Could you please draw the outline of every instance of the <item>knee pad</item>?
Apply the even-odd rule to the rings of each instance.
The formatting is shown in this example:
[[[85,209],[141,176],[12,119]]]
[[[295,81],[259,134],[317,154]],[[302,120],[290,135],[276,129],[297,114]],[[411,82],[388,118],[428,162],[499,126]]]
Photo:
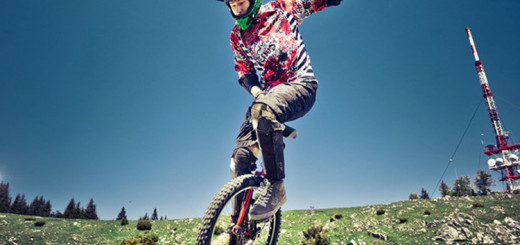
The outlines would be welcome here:
[[[255,170],[256,168],[256,164],[255,164],[257,159],[251,151],[247,148],[237,148],[239,149],[235,149],[232,155],[230,165],[231,172],[232,178],[234,178],[241,175],[248,174]]]
[[[263,103],[253,103],[253,104],[251,107],[251,117],[254,119],[258,119],[262,117],[268,118],[271,119],[276,119],[276,117],[272,109],[267,105]]]
[[[285,126],[277,121],[276,115],[272,109],[267,105],[262,103],[254,103],[251,107],[251,121],[254,130],[258,130],[258,124],[260,119],[266,119],[262,121],[268,123],[267,125],[263,125],[263,129],[267,129],[266,126],[270,125],[271,129],[270,128],[269,131],[273,131],[284,130]]]
[[[284,160],[283,150],[284,148],[283,137],[282,133],[284,128],[283,124],[279,123],[273,110],[265,104],[261,103],[254,103],[251,108],[251,119],[254,130],[255,129],[258,142],[259,143],[264,163],[264,170],[268,179],[275,180],[280,180],[285,177]]]
[[[264,170],[267,178],[271,180],[282,180],[285,176],[284,155],[283,151],[284,149],[283,136],[281,130],[273,130],[271,123],[265,118],[260,118],[258,123],[257,136],[261,151],[264,164]]]
[[[255,128],[255,131],[258,125],[258,121],[260,118],[264,118],[270,121],[276,121],[276,117],[274,113],[270,107],[265,104],[261,103],[254,103],[251,107],[251,119],[253,126],[254,130]]]

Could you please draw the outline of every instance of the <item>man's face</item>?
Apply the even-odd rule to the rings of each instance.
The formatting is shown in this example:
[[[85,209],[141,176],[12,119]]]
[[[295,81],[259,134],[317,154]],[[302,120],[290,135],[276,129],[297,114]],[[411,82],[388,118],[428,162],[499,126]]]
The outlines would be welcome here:
[[[247,13],[247,9],[248,10],[250,5],[249,0],[232,0],[229,2],[229,6],[230,6],[232,11],[235,16],[239,16]]]

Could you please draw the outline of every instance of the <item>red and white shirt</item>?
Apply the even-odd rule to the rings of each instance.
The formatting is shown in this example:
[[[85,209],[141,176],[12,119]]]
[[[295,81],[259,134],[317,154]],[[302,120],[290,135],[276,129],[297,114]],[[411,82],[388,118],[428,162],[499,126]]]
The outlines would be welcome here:
[[[254,74],[258,71],[260,78],[260,83],[263,90],[269,90],[280,84],[294,82],[317,82],[313,72],[310,60],[306,50],[298,28],[305,18],[327,7],[326,0],[276,0],[261,6],[259,13],[254,22],[247,30],[243,31],[237,26],[232,29],[231,36],[231,44],[235,59],[235,69],[240,77],[250,74]]]

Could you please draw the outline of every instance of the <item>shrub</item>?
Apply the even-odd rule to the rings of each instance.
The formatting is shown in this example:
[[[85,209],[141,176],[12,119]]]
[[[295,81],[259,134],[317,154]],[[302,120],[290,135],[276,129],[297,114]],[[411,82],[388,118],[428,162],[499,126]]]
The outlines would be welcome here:
[[[38,221],[33,224],[37,227],[40,227],[45,225],[45,221]]]
[[[158,243],[159,238],[157,235],[153,234],[151,235],[139,236],[123,240],[120,245],[156,245],[157,241]]]
[[[376,211],[377,216],[378,215],[382,215],[385,214],[386,211],[382,209],[380,209]]]
[[[458,197],[466,196],[470,196],[471,195],[473,190],[471,186],[471,180],[469,176],[459,176],[455,181],[453,188],[453,194],[451,195]]]
[[[225,230],[222,226],[218,225],[217,225],[214,230],[214,234],[216,235],[223,234],[221,233],[225,232]]]
[[[137,229],[140,230],[151,230],[152,228],[152,223],[148,220],[139,220],[137,224]]]
[[[124,226],[129,224],[129,222],[127,218],[122,218],[121,221],[121,225]]]
[[[472,207],[476,208],[480,208],[485,206],[484,205],[478,202],[474,202],[472,206]]]
[[[329,245],[330,243],[330,239],[323,228],[323,226],[312,226],[314,227],[310,227],[307,231],[303,231],[303,233],[304,237],[308,240],[302,242],[303,245]]]
[[[419,199],[419,195],[415,193],[410,193],[409,196],[409,200],[414,200]]]
[[[424,211],[424,215],[431,215],[431,211],[427,209]]]

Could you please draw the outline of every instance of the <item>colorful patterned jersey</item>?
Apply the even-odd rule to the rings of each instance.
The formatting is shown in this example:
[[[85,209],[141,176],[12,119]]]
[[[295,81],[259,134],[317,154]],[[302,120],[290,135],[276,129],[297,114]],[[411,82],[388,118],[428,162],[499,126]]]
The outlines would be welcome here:
[[[231,38],[231,45],[234,53],[235,61],[235,69],[240,77],[258,72],[260,76],[260,82],[263,90],[269,90],[280,84],[292,82],[316,82],[316,81],[306,49],[298,29],[298,27],[306,17],[323,9],[327,6],[326,0],[276,0],[261,6],[260,12],[255,21],[247,30],[243,31],[237,26],[232,29]]]

